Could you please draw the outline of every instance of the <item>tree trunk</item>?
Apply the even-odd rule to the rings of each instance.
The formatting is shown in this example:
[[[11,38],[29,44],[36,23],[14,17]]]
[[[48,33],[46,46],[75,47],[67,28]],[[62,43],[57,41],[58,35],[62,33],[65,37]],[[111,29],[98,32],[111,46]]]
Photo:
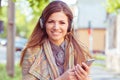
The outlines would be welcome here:
[[[7,34],[7,72],[10,77],[13,77],[14,75],[14,56],[15,50],[14,45],[15,37],[14,39],[15,35],[15,22],[14,24],[15,20],[14,21],[15,17],[15,5],[13,1],[14,0],[8,0],[8,21]]]

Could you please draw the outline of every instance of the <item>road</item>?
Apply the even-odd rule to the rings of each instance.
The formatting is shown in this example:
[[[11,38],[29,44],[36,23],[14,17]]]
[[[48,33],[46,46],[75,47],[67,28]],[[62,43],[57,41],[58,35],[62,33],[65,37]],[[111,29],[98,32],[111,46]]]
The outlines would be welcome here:
[[[109,70],[105,67],[96,65],[97,66],[93,65],[91,68],[91,75],[90,73],[92,80],[120,80],[120,74],[116,73],[111,70]],[[105,65],[105,61],[102,61],[98,60],[100,61],[96,60],[95,63],[99,63],[100,64]]]
[[[6,63],[7,57],[7,56],[6,53],[7,55],[6,46],[1,46],[0,44],[0,63]],[[20,56],[20,52],[18,51],[17,53],[16,51],[14,55],[15,63],[19,62]]]

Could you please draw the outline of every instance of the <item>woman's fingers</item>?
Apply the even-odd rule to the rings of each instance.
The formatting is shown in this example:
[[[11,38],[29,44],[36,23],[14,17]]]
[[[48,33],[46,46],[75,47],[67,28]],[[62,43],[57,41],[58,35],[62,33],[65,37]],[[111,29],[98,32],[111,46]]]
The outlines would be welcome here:
[[[86,79],[88,75],[89,67],[84,63],[81,64],[85,67],[85,71],[78,63],[75,67],[75,72],[74,70],[75,74],[79,80],[86,80]]]
[[[85,66],[85,71],[79,64],[78,67],[79,71],[80,70],[82,74],[86,76],[87,74],[88,76],[88,71],[87,73],[86,68]]]
[[[88,75],[89,67],[84,63],[81,64],[85,67],[85,71],[78,63],[74,68],[67,70],[62,76],[61,74],[61,79],[68,80],[89,80],[87,79]]]
[[[61,75],[61,79],[66,80],[77,80],[76,76],[74,72],[74,69],[70,69],[68,70],[64,73]]]
[[[82,80],[82,78],[77,72],[76,70],[75,73],[78,80]]]
[[[84,67],[85,71],[89,73],[89,66],[85,63],[83,61],[82,66]]]

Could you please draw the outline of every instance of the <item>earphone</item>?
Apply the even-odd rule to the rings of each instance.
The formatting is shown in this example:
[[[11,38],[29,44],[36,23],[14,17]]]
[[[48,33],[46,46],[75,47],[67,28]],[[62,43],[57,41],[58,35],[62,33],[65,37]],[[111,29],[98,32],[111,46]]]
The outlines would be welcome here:
[[[43,30],[43,22],[41,18],[40,19],[40,25]]]

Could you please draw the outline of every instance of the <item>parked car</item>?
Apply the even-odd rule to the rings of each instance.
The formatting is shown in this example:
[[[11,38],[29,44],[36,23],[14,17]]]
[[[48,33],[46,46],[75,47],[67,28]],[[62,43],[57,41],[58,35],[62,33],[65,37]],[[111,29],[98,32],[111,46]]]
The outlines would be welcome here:
[[[24,48],[27,41],[27,39],[23,38],[17,38],[15,41],[15,47],[16,51],[20,51]]]
[[[25,38],[15,38],[15,50],[17,51],[21,51],[24,47],[27,41],[27,39]],[[5,46],[7,46],[7,39],[4,39],[0,38],[0,45]]]

